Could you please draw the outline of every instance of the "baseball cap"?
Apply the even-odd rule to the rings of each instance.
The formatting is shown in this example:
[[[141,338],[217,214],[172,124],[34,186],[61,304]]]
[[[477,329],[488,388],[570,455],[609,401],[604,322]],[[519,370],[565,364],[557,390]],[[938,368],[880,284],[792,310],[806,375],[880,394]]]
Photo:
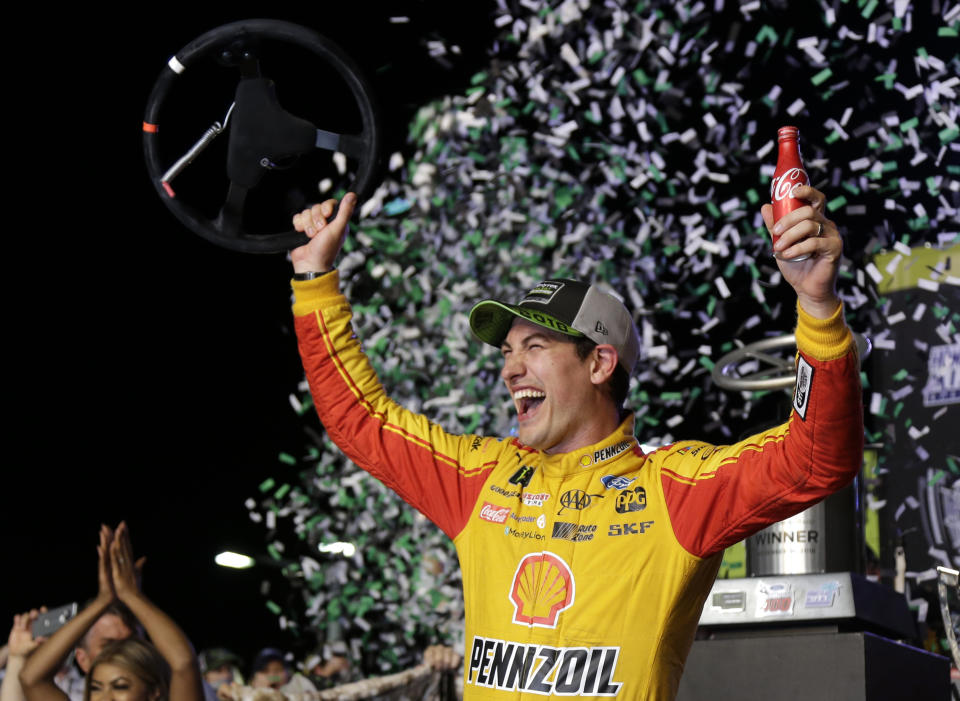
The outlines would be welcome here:
[[[267,647],[258,652],[254,660],[252,667],[253,672],[255,673],[264,669],[270,661],[276,660],[282,662],[286,668],[288,665],[285,653],[277,648]]]
[[[495,300],[483,300],[472,308],[469,318],[472,331],[483,342],[499,348],[506,337],[515,318],[522,318],[530,322],[571,337],[586,337],[599,344],[609,344],[617,350],[619,363],[629,374],[633,371],[639,356],[639,335],[631,315],[623,304],[615,297],[588,283],[566,279],[549,279],[540,282],[515,305]]]
[[[225,648],[211,648],[200,653],[199,658],[201,669],[204,672],[211,670],[215,670],[225,665],[240,667],[243,663],[239,656]]]

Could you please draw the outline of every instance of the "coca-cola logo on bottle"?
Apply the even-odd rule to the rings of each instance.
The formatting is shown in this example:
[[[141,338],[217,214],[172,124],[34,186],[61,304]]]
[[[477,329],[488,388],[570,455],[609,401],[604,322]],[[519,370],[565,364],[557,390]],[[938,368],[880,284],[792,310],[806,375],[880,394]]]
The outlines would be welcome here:
[[[794,190],[798,187],[809,184],[809,180],[805,171],[801,168],[794,167],[787,170],[778,177],[774,177],[771,183],[771,198],[775,201],[780,201],[788,197],[794,198]]]
[[[485,501],[478,516],[483,520],[500,524],[504,524],[511,511],[510,507],[502,507]]]

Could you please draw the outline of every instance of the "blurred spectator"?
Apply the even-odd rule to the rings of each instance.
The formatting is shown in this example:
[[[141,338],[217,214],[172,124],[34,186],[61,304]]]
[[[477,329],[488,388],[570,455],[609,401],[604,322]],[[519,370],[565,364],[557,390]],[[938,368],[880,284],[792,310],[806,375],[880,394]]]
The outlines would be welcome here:
[[[135,635],[142,636],[142,630],[138,622],[128,608],[119,601],[112,601],[96,621],[83,636],[74,650],[76,662],[86,676],[89,672],[92,661],[102,650],[110,642],[127,639]],[[88,604],[94,603],[92,599]]]
[[[288,682],[290,675],[284,653],[280,649],[267,647],[261,650],[254,659],[250,684],[251,688],[268,688],[279,689]]]
[[[13,625],[10,632],[6,648],[8,656],[6,660],[5,675],[0,686],[0,701],[23,701],[24,697],[19,681],[18,676],[27,658],[42,642],[42,638],[34,639],[31,627],[41,611],[35,610],[14,616]]]
[[[441,671],[454,670],[460,667],[461,659],[460,655],[452,648],[444,645],[431,645],[424,650],[423,661],[434,669]]]
[[[243,678],[240,672],[240,668],[243,663],[239,656],[224,648],[212,648],[201,653],[199,657],[201,671],[203,675],[205,686],[205,693],[207,698],[228,699],[233,697],[230,691],[235,685],[243,685]]]
[[[341,640],[325,644],[306,657],[302,666],[304,673],[313,683],[317,689],[328,689],[354,680],[353,667],[349,659],[346,645]]]
[[[122,522],[115,533],[105,525],[101,527],[98,551],[98,593],[95,599],[76,616],[56,632],[27,658],[18,678],[29,701],[63,701],[69,697],[54,684],[54,676],[72,649],[77,647],[78,663],[81,649],[92,654],[95,647],[101,648],[89,662],[85,698],[89,700],[91,695],[123,698],[127,701],[203,701],[200,671],[190,643],[177,624],[145,597],[140,590],[128,529]],[[134,638],[116,640],[113,636],[126,632],[129,636],[137,626],[124,624],[125,631],[114,621],[107,621],[91,638],[86,637],[101,621],[115,599],[124,605],[142,623],[153,644]]]

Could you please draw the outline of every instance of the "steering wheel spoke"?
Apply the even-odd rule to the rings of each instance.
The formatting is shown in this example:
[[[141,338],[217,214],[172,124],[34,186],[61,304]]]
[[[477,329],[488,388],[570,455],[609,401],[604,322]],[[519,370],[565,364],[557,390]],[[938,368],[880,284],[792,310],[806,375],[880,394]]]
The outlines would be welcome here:
[[[360,160],[368,146],[368,139],[361,135],[339,134],[317,128],[315,145],[317,149],[341,153],[354,160]]]
[[[249,189],[243,186],[231,181],[225,201],[215,221],[219,229],[228,237],[238,237],[242,231],[243,214]]]

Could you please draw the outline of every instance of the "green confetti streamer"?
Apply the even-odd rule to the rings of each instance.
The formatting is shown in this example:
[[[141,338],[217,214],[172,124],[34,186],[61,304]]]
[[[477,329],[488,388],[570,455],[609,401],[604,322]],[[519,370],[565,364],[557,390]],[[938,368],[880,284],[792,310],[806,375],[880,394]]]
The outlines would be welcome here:
[[[271,600],[267,600],[265,603],[266,606],[273,614],[278,616],[281,615],[282,610],[281,607]]]
[[[894,71],[894,73],[887,73],[877,76],[874,80],[878,82],[883,82],[886,89],[891,90],[894,88],[894,84],[896,80],[897,75]]]
[[[942,129],[938,133],[938,137],[942,143],[948,143],[960,136],[960,127],[955,126]]]
[[[937,470],[931,477],[928,481],[928,485],[933,486],[940,482],[944,478],[946,474],[944,470]]]
[[[906,378],[909,374],[906,369],[902,369],[893,375],[893,380],[899,382]]]
[[[262,482],[259,486],[259,490],[262,492],[266,492],[272,489],[275,485],[275,481],[271,478],[268,478]]]
[[[820,71],[810,78],[813,85],[818,86],[824,82],[832,76],[832,70],[828,67]]]
[[[297,462],[296,458],[288,453],[284,452],[280,452],[278,455],[278,460],[283,463],[290,465],[295,465]]]
[[[900,132],[906,132],[915,128],[919,123],[919,118],[915,117],[900,124]]]
[[[274,496],[277,500],[281,500],[289,492],[291,488],[289,484],[283,484],[277,491]]]
[[[870,0],[866,6],[861,13],[864,18],[868,20],[878,5],[878,0]]]
[[[768,25],[763,25],[757,34],[755,40],[758,44],[768,40],[773,44],[778,40],[778,35],[774,28]]]

